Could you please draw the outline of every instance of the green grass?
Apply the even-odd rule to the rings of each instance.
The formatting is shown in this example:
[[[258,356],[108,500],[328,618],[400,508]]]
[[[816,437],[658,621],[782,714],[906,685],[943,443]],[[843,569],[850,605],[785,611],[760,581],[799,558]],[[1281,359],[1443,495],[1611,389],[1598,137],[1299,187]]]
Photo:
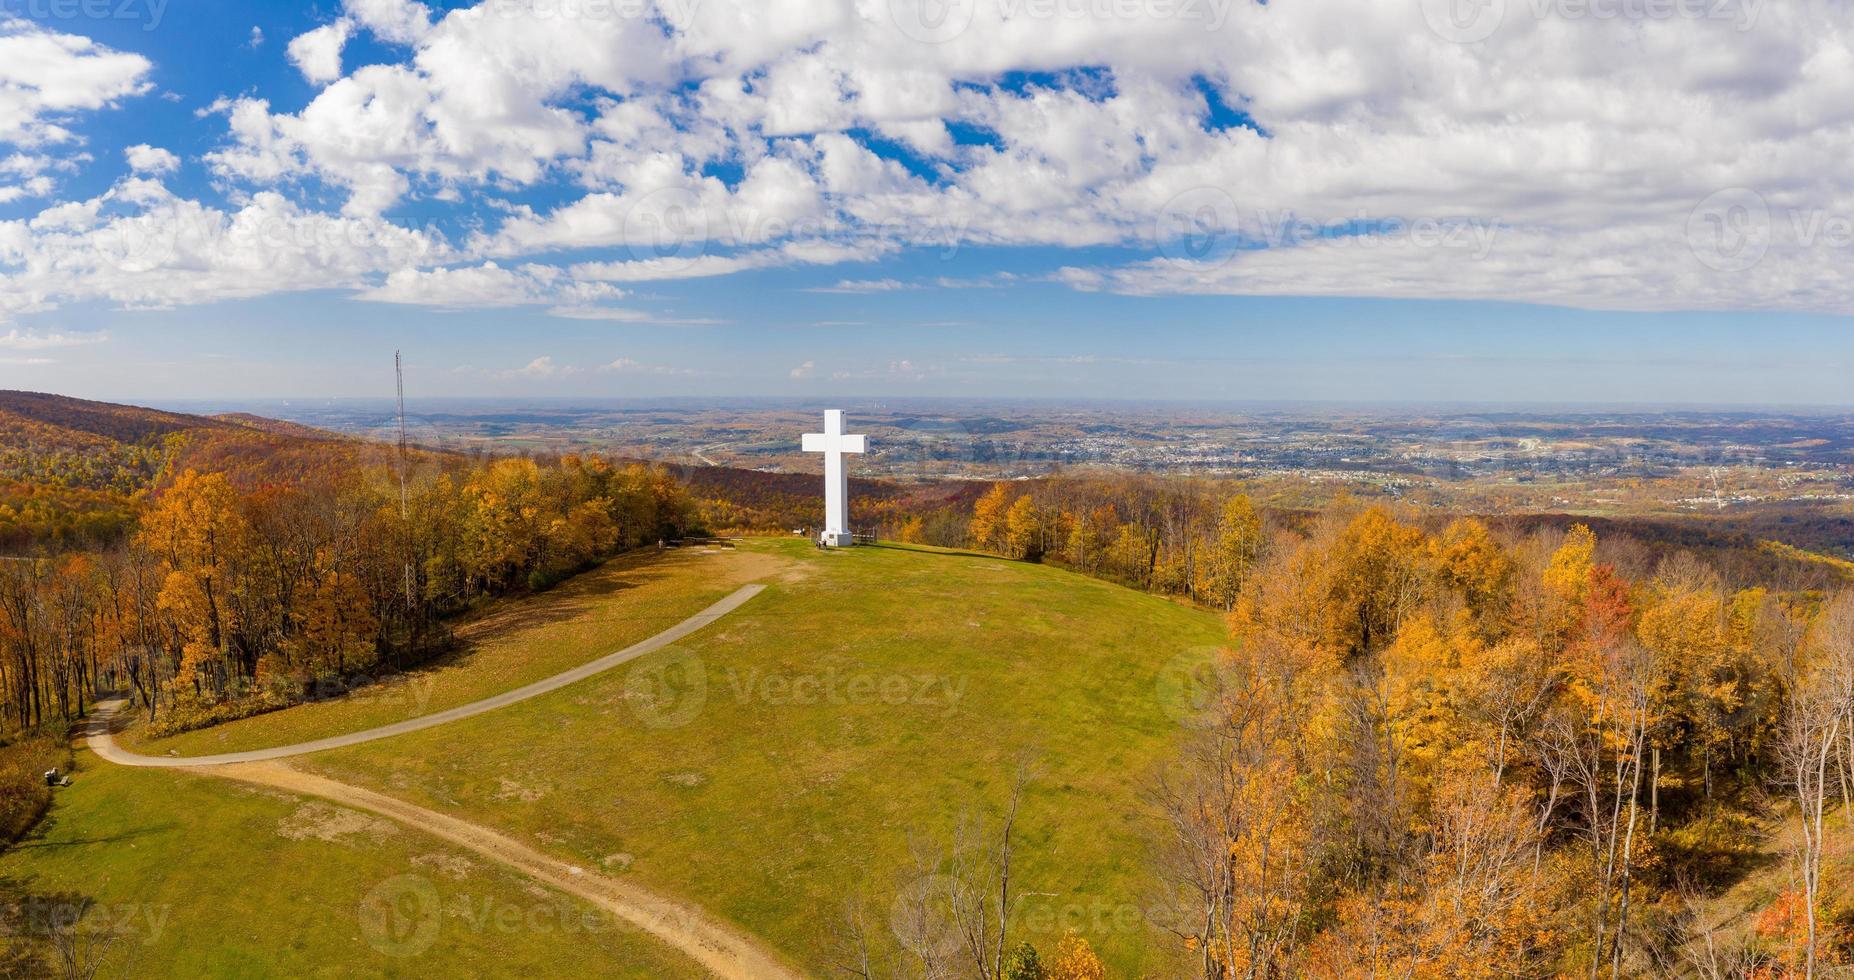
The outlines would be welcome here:
[[[1051,948],[1065,923],[1086,934],[1119,976],[1174,976],[1182,960],[1172,941],[1137,920],[1153,891],[1152,852],[1163,827],[1140,793],[1172,756],[1179,736],[1177,666],[1205,662],[1225,632],[1217,616],[1059,570],[977,556],[883,547],[820,554],[804,542],[774,539],[746,546],[793,568],[760,596],[719,624],[636,664],[507,709],[432,730],[297,760],[298,765],[503,829],[570,860],[613,868],[734,920],[819,975],[829,974],[845,899],[861,894],[883,927],[894,895],[912,876],[911,842],[947,839],[965,811],[998,814],[1022,754],[1037,752],[1042,774],[1027,792],[1018,827],[1019,936]],[[653,702],[647,680],[670,681],[678,696]],[[545,645],[558,623],[528,629],[526,642]]]
[[[143,738],[139,725],[118,738],[126,748],[146,754],[193,756],[274,747],[372,728],[440,711],[539,680],[647,638],[701,610],[749,580],[774,570],[762,557],[727,551],[678,550],[660,554],[653,550],[614,559],[543,594],[498,603],[458,628],[461,650],[429,666],[341,698],[295,706],[288,709],[160,739]]]
[[[74,786],[59,790],[51,815],[31,836],[0,856],[0,876],[13,896],[78,893],[96,901],[95,927],[121,928],[122,935],[107,952],[100,976],[273,977],[409,977],[499,975],[607,976],[641,978],[702,976],[687,959],[589,905],[538,889],[525,879],[410,829],[312,801],[207,776],[110,766],[83,751]],[[383,896],[402,896],[408,926],[435,920],[436,930],[421,950],[417,929],[383,930],[380,904],[363,916],[363,902]]]

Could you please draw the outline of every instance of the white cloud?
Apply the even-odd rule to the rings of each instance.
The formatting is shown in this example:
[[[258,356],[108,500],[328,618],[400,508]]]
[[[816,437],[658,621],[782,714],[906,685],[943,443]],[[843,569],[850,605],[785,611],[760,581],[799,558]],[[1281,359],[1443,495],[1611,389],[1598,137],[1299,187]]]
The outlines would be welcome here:
[[[317,84],[325,84],[342,77],[342,50],[352,34],[352,23],[345,18],[317,28],[291,39],[287,49],[287,56],[309,82]]]
[[[0,18],[0,142],[27,145],[68,142],[74,135],[60,123],[71,113],[107,107],[126,97],[142,94],[151,87],[146,78],[153,65],[140,55],[116,51],[83,37],[51,31],[22,20]]]
[[[507,307],[548,303],[579,303],[623,297],[623,290],[601,283],[585,283],[570,279],[559,268],[529,264],[516,269],[503,268],[493,261],[472,267],[420,269],[404,268],[392,271],[381,285],[358,294],[356,298],[369,301],[459,309]]]
[[[806,379],[815,376],[816,370],[816,366],[815,361],[807,360],[800,365],[792,369],[789,373],[789,377],[793,379]]]
[[[145,144],[138,144],[124,149],[125,159],[134,173],[155,174],[171,173],[180,166],[179,158],[170,151]]]
[[[25,350],[36,350],[64,348],[97,344],[107,341],[107,334],[102,332],[69,333],[55,332],[38,332],[14,328],[0,334],[0,349]]]
[[[1854,172],[1854,7],[1829,0],[1765,3],[1629,5],[1621,16],[1579,16],[1576,4],[1488,4],[1506,17],[1473,43],[1456,43],[1425,19],[1426,2],[1130,4],[955,4],[949,30],[904,22],[913,5],[882,0],[708,0],[650,5],[489,3],[440,11],[414,0],[347,0],[329,22],[291,41],[289,57],[321,89],[307,105],[279,111],[261,90],[216,104],[206,118],[227,131],[206,162],[232,192],[227,208],[163,197],[157,185],[129,180],[95,202],[64,202],[25,222],[0,222],[0,316],[98,296],[135,307],[302,288],[354,288],[367,300],[453,307],[546,304],[562,316],[630,322],[599,284],[674,280],[980,247],[1110,248],[1055,277],[1075,288],[1142,294],[1289,294],[1494,299],[1625,309],[1790,309],[1854,314]],[[0,28],[0,141],[49,145],[72,138],[66,118],[147,90],[147,60],[12,20]],[[479,204],[475,232],[456,244],[389,227],[379,216],[412,197]],[[1728,232],[1702,202],[1732,187],[1748,188],[1761,262],[1706,254]],[[111,236],[170,233],[205,251],[111,268]],[[846,278],[824,292],[999,285],[1009,277]],[[0,173],[0,204],[52,194],[51,166]],[[1415,224],[1487,230],[1491,247],[1412,238]],[[292,235],[241,255],[223,237],[251,221]],[[343,65],[342,44],[361,31],[386,45],[386,63]],[[295,204],[327,189],[343,201],[340,216]],[[395,239],[391,249],[347,238],[375,230]],[[534,264],[568,251],[566,272]]]
[[[506,379],[512,378],[543,379],[579,373],[577,368],[560,366],[556,364],[551,356],[542,356],[536,358],[524,367],[510,371],[501,372],[499,376]]]
[[[690,318],[669,316],[636,309],[606,306],[556,306],[548,311],[550,316],[567,319],[642,324],[682,326],[697,326],[718,325],[726,321],[712,318]]]
[[[883,278],[872,280],[841,280],[831,287],[816,287],[805,290],[809,292],[843,294],[863,294],[905,290],[919,288],[916,284],[905,283],[893,278]]]
[[[423,233],[376,219],[344,218],[305,210],[271,191],[259,192],[237,210],[222,210],[175,197],[153,181],[128,179],[97,198],[55,206],[28,220],[0,221],[0,324],[12,315],[49,309],[64,301],[105,300],[127,309],[156,309],[310,289],[361,288],[381,272],[452,259],[444,244]]]
[[[661,365],[648,365],[629,358],[620,357],[604,366],[599,370],[616,373],[638,373],[662,376],[692,376],[701,373],[692,369],[678,368]]]
[[[346,0],[344,7],[347,14],[384,41],[412,45],[424,38],[430,31],[430,13],[425,5],[414,0]]]

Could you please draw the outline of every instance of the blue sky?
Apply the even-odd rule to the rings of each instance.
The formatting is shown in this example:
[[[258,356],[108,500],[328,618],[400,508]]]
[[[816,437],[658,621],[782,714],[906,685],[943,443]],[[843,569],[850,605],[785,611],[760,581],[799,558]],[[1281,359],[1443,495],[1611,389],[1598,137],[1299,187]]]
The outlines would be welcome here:
[[[722,0],[574,23],[507,6],[472,24],[467,6],[367,0],[315,5],[113,0],[111,17],[58,16],[52,0],[0,0],[0,81],[0,174],[0,386],[127,400],[386,395],[393,350],[405,350],[414,395],[786,395],[1854,404],[1849,247],[1834,234],[1852,199],[1839,174],[1791,174],[1824,148],[1851,145],[1847,122],[1790,111],[1820,101],[1815,79],[1699,77],[1683,52],[1692,40],[1748,45],[1703,23],[1534,23],[1513,16],[1469,47],[1373,7],[1321,42],[1363,58],[1358,78],[1341,79],[1266,42],[1320,23],[1258,8],[1230,9],[1220,24],[992,23],[989,3],[968,0],[963,33],[929,40],[850,5],[812,4],[782,21]],[[1550,76],[1504,102],[1540,134],[1573,125],[1602,165],[1529,140],[1458,100],[1461,81],[1563,48],[1620,43],[1611,30],[1647,31],[1638,77]],[[1756,160],[1704,136],[1784,115],[1793,127]],[[1576,120],[1545,98],[1554,84],[1645,100]],[[1667,100],[1706,86],[1728,93],[1698,119],[1642,127]],[[1756,27],[1790,47],[1831,44],[1784,21]],[[1453,114],[1454,131],[1436,136],[1436,113]]]

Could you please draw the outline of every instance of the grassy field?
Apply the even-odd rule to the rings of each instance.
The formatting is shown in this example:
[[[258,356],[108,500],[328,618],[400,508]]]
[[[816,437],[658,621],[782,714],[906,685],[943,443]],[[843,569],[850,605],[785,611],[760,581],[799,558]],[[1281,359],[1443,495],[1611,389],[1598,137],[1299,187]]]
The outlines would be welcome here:
[[[1140,919],[1152,891],[1151,847],[1163,834],[1140,792],[1173,753],[1184,696],[1177,668],[1206,661],[1224,633],[1217,616],[1059,570],[984,557],[886,547],[819,553],[803,541],[750,541],[742,558],[785,569],[762,596],[704,632],[620,670],[497,712],[428,731],[297,760],[298,765],[507,831],[567,859],[602,866],[725,915],[821,975],[830,973],[846,899],[865,899],[878,943],[893,944],[886,927],[895,895],[916,880],[915,846],[945,841],[967,813],[996,817],[1024,753],[1036,753],[1041,774],[1027,792],[1019,822],[1017,933],[1049,948],[1067,926],[1089,937],[1119,976],[1173,976],[1179,951]],[[481,640],[556,650],[583,645],[580,635],[610,593],[594,591],[572,616],[510,616],[510,632]],[[284,736],[252,731],[271,719],[253,719],[246,745],[305,737],[300,725]]]
[[[55,921],[75,893],[96,902],[84,931],[101,954],[99,976],[256,977],[606,976],[644,978],[701,976],[687,960],[612,918],[416,832],[360,813],[208,776],[114,767],[82,751],[74,786],[59,790],[52,813],[31,837],[0,855],[9,927]],[[111,932],[119,935],[106,945],[93,939]]]
[[[272,747],[367,729],[450,708],[538,680],[640,641],[694,614],[746,582],[778,571],[766,554],[694,549],[659,553],[653,550],[614,559],[541,595],[497,603],[458,628],[461,650],[438,662],[342,698],[301,705],[265,715],[161,739],[144,738],[138,725],[118,737],[125,747],[143,754],[193,756]]]

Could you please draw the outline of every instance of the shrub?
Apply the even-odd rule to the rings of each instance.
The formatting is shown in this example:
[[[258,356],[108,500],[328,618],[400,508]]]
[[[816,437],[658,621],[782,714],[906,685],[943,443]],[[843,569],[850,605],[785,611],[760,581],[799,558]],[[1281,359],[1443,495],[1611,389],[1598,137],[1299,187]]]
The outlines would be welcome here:
[[[67,742],[50,736],[37,736],[22,739],[0,748],[0,843],[10,844],[25,835],[45,813],[50,805],[53,790],[45,784],[43,772],[55,768],[65,771],[71,763],[71,754]]]
[[[1742,811],[1719,808],[1677,827],[1657,833],[1651,843],[1651,853],[1643,863],[1643,875],[1666,889],[1684,881],[1710,889],[1726,885],[1744,873],[1757,858],[1763,832],[1755,819]]]
[[[1023,942],[1008,955],[1005,961],[1002,973],[1002,980],[1047,980],[1047,973],[1042,965],[1036,948],[1027,942]]]
[[[161,738],[281,709],[296,703],[294,699],[270,688],[259,688],[255,694],[240,698],[211,702],[189,696],[174,703],[152,723],[147,726],[148,737]]]

